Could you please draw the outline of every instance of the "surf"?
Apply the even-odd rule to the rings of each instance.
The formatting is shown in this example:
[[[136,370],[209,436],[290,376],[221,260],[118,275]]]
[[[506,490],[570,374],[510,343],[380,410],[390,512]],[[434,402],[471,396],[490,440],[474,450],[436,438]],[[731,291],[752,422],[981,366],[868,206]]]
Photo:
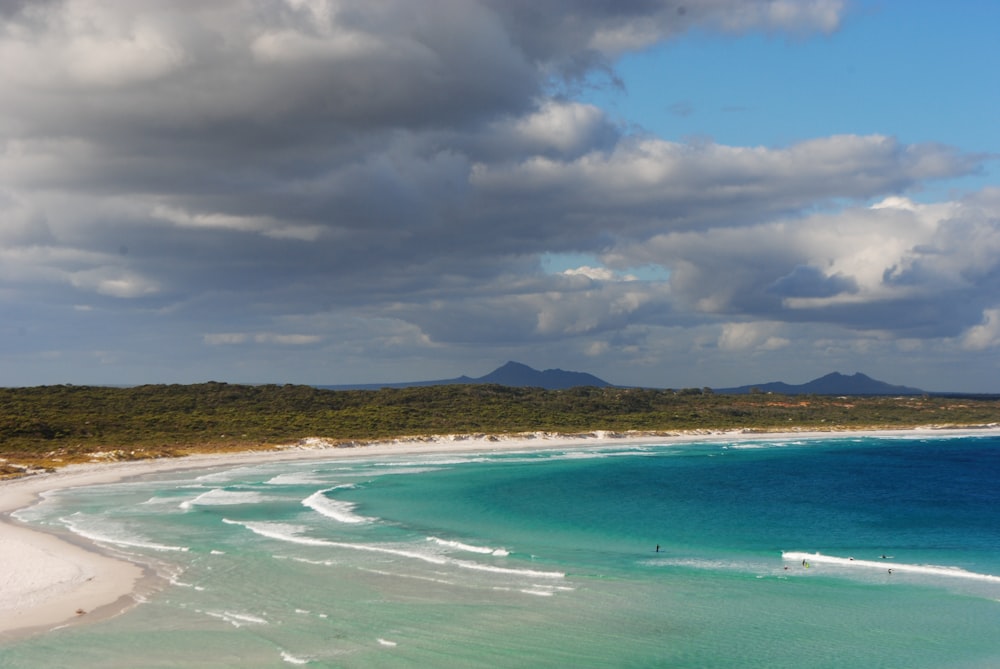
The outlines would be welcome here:
[[[969,571],[957,566],[946,566],[904,563],[896,562],[893,558],[865,559],[856,559],[850,556],[843,557],[797,551],[782,552],[782,559],[787,562],[797,562],[803,566],[828,565],[849,569],[872,570],[886,573],[913,574],[971,580],[992,583],[1000,583],[1000,576]]]
[[[321,515],[341,523],[354,524],[373,523],[376,519],[367,517],[354,513],[357,504],[345,501],[331,499],[325,494],[338,489],[353,488],[353,485],[342,485],[318,491],[309,496],[301,501],[302,505],[315,511]]]
[[[375,553],[416,560],[440,566],[453,566],[458,568],[526,578],[549,578],[560,579],[565,578],[565,573],[558,571],[547,571],[487,564],[452,558],[433,551],[419,550],[416,545],[393,546],[335,541],[310,537],[302,535],[310,528],[300,525],[296,525],[255,521],[239,521],[225,518],[221,521],[226,524],[241,526],[256,534],[279,541],[309,546],[347,549],[357,551]]]

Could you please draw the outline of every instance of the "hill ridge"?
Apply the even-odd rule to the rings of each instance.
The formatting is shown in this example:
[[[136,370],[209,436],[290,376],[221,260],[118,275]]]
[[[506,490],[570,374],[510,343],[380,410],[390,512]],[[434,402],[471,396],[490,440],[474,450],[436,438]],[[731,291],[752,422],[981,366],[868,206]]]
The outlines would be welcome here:
[[[922,389],[900,385],[896,385],[872,378],[860,372],[848,375],[835,371],[802,384],[789,384],[781,381],[758,384],[753,384],[729,388],[714,389],[716,393],[729,394],[744,394],[752,392],[769,392],[782,394],[853,395],[922,395],[928,393]]]
[[[557,368],[540,371],[520,362],[510,361],[483,376],[474,378],[464,375],[455,378],[435,380],[376,384],[322,385],[316,387],[323,389],[338,390],[377,390],[383,388],[403,388],[442,385],[471,384],[494,384],[513,387],[535,387],[551,390],[564,389],[581,386],[608,387],[613,385],[589,373],[562,370]]]

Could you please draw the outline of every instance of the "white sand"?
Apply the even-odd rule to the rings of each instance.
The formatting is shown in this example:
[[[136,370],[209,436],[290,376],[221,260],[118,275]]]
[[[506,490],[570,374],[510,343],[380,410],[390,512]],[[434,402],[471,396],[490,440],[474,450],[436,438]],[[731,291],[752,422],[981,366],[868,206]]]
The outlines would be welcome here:
[[[113,482],[126,478],[159,472],[294,460],[313,460],[344,457],[361,458],[430,453],[585,447],[609,442],[623,444],[685,442],[716,439],[802,438],[832,436],[830,432],[753,433],[709,431],[681,434],[615,433],[599,432],[577,435],[561,435],[541,433],[495,437],[486,435],[399,439],[394,441],[335,448],[322,439],[304,440],[294,447],[281,450],[220,455],[195,455],[182,458],[68,466],[58,471],[0,483],[0,638],[98,618],[125,610],[136,602],[132,594],[144,571],[139,566],[87,549],[53,535],[31,529],[8,518],[10,512],[31,505],[42,492]],[[898,436],[940,434],[941,429],[925,428],[887,432]],[[984,429],[947,431],[951,434],[984,434]],[[859,436],[872,436],[886,432],[851,432]]]

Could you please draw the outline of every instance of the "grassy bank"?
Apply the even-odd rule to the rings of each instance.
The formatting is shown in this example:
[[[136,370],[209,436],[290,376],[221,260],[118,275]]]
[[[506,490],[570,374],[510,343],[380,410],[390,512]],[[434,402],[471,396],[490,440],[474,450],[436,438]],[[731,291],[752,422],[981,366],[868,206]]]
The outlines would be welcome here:
[[[1000,400],[993,398],[789,396],[771,395],[720,395],[695,389],[671,390],[604,388],[577,388],[559,391],[491,385],[452,385],[371,391],[332,391],[297,385],[248,386],[219,383],[187,385],[153,385],[123,388],[60,385],[28,388],[0,388],[0,468],[15,474],[24,465],[47,467],[96,459],[134,459],[175,456],[198,452],[267,448],[314,436],[343,441],[373,440],[406,435],[477,433],[624,431],[668,431],[726,429],[752,430],[898,428],[928,425],[969,426],[1000,422]]]

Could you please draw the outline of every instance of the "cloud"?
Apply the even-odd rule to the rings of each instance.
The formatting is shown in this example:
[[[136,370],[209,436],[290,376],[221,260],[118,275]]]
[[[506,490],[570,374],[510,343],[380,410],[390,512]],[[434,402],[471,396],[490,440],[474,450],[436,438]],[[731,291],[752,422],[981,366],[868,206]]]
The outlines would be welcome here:
[[[7,65],[8,76],[15,84],[35,88],[57,85],[78,90],[90,88],[97,90],[129,86],[157,80],[169,75],[185,65],[184,48],[161,14],[128,11],[129,7],[100,2],[69,1],[62,3],[26,3],[8,18],[4,38],[0,43],[0,56]],[[143,3],[135,3],[132,8],[139,8]]]
[[[292,225],[269,216],[248,216],[214,213],[191,214],[181,210],[157,204],[151,213],[152,217],[168,221],[180,226],[211,228],[257,233],[278,239],[296,239],[304,241],[315,241],[322,233],[323,227],[319,225]]]
[[[317,335],[266,333],[211,333],[203,335],[203,339],[206,344],[214,346],[225,345],[240,345],[248,343],[265,344],[274,344],[282,346],[298,346],[311,345],[321,342],[323,338]]]
[[[778,279],[768,287],[769,292],[784,297],[815,298],[826,298],[845,293],[853,293],[857,291],[857,285],[855,280],[839,274],[828,276],[815,267],[801,266],[795,267],[790,273]]]
[[[205,343],[211,345],[239,345],[247,342],[250,338],[246,333],[211,333],[203,336]]]
[[[962,346],[968,350],[979,351],[994,348],[1000,345],[1000,309],[993,308],[984,310],[983,315],[983,322],[968,329],[961,338]]]
[[[70,281],[73,286],[86,290],[91,290],[100,294],[121,298],[133,298],[158,292],[158,287],[157,283],[139,274],[119,268],[109,267],[99,267],[94,269],[82,270],[71,274]]]
[[[643,235],[655,230],[747,225],[829,201],[846,198],[861,200],[912,186],[923,180],[966,174],[979,164],[974,158],[937,145],[902,145],[892,138],[877,136],[838,136],[806,141],[784,149],[726,146],[713,143],[684,144],[653,138],[622,138],[612,151],[596,151],[568,161],[535,155],[515,164],[474,164],[470,183],[498,208],[510,201],[519,210],[536,203],[539,215],[572,217],[577,235],[587,236],[611,227],[625,235]],[[559,212],[544,210],[553,201],[559,202]]]
[[[581,266],[581,267],[566,269],[562,273],[567,276],[584,276],[596,281],[613,281],[617,280],[632,281],[638,280],[635,276],[627,274],[625,275],[620,275],[614,271],[605,267],[601,267]]]
[[[837,30],[847,9],[841,1],[727,0],[679,3],[654,1],[402,0],[263,0],[259,2],[53,0],[0,4],[0,76],[0,299],[25,332],[81,332],[73,347],[53,336],[36,336],[37,347],[64,348],[65,369],[99,351],[121,348],[115,364],[172,375],[190,357],[189,376],[215,364],[231,374],[245,374],[246,350],[308,350],[339,368],[281,357],[268,374],[314,375],[339,369],[395,375],[428,354],[452,364],[494,355],[601,355],[637,370],[700,350],[764,353],[799,345],[790,329],[814,327],[868,340],[888,331],[915,341],[964,333],[975,343],[1000,283],[1000,191],[990,189],[930,205],[904,199],[930,181],[973,173],[986,158],[937,143],[908,143],[886,135],[839,134],[773,147],[673,141],[629,128],[574,95],[583,87],[615,85],[615,58],[694,30],[735,34],[757,31],[804,34]],[[44,364],[12,327],[6,362],[30,377],[29,359]],[[545,273],[540,259],[547,254],[589,254],[596,261],[563,273]],[[638,280],[636,267],[654,267],[656,280]]]
[[[718,342],[719,348],[730,351],[742,351],[752,349],[756,349],[772,351],[787,347],[791,340],[775,335],[780,325],[775,323],[753,322],[755,323],[741,322],[739,323],[727,323],[722,326]]]
[[[575,157],[592,150],[596,146],[613,146],[617,133],[602,111],[593,105],[552,100],[543,102],[537,111],[512,120],[510,129],[505,132],[503,124],[496,129],[499,139],[509,146],[512,141],[519,151],[513,155],[520,157],[527,155],[546,155]]]
[[[669,269],[671,294],[688,308],[705,313],[727,313],[779,321],[840,323],[863,330],[883,330],[922,336],[951,336],[977,320],[997,283],[1000,266],[995,253],[1000,243],[997,210],[980,204],[981,198],[925,205],[898,199],[872,207],[850,207],[834,213],[810,214],[751,225],[662,233],[640,243],[626,242],[615,249],[617,263],[657,263]]]
[[[721,0],[710,2],[665,2],[658,0],[600,0],[583,4],[569,0],[550,0],[543,12],[531,0],[492,0],[488,3],[503,19],[517,42],[527,53],[543,62],[567,67],[567,61],[580,60],[583,54],[594,53],[611,58],[625,52],[642,49],[664,39],[676,36],[696,27],[736,33],[758,30],[805,32],[830,32],[839,27],[846,5],[842,0],[817,0],[803,3],[786,0]]]

